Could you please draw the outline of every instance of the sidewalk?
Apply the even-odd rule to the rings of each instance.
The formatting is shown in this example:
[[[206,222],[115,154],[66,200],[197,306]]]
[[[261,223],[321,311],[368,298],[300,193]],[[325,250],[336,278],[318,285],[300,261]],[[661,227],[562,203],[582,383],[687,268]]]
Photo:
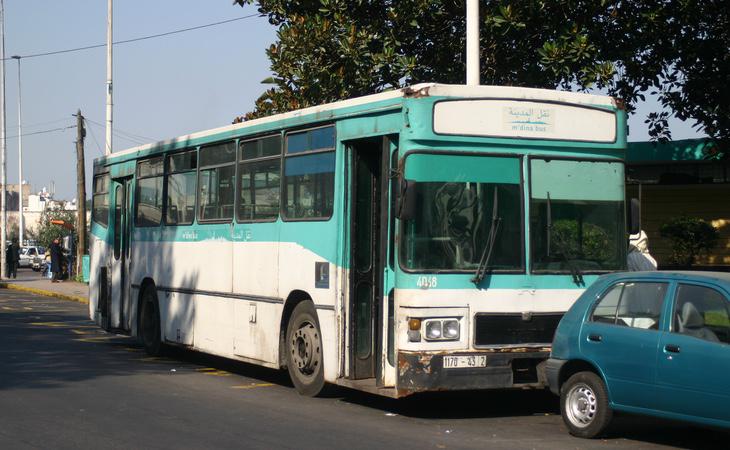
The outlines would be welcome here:
[[[0,280],[0,288],[5,288],[29,292],[41,295],[49,296],[78,302],[88,304],[89,292],[88,285],[72,281],[65,281],[57,283],[52,283],[50,279],[41,277],[39,272],[35,272],[28,268],[23,268],[18,270],[18,275],[16,279],[4,279]]]

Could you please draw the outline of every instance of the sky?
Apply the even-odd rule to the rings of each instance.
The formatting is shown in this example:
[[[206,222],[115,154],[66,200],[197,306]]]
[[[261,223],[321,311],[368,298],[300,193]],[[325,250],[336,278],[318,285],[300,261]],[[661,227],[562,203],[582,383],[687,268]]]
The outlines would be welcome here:
[[[267,88],[259,82],[271,75],[265,49],[276,40],[275,28],[264,18],[256,16],[217,26],[146,40],[114,46],[114,152],[138,145],[229,124],[233,118],[253,109],[254,100]],[[74,128],[38,134],[29,134],[75,125],[75,112],[80,108],[87,121],[87,135],[85,144],[87,197],[90,193],[93,159],[102,155],[105,139],[106,89],[106,48],[101,48],[21,60],[23,147],[23,179],[32,185],[33,193],[55,185],[55,198],[69,200],[76,197],[76,132]],[[5,54],[22,56],[106,43],[107,2],[100,0],[5,0]],[[233,6],[231,0],[117,0],[114,4],[114,40],[119,41],[218,22],[255,14],[255,6]],[[9,185],[18,183],[18,68],[15,59],[6,62],[7,177]],[[649,98],[629,120],[630,141],[649,140],[643,118],[658,106]],[[701,136],[689,124],[674,120],[670,124],[674,140]]]

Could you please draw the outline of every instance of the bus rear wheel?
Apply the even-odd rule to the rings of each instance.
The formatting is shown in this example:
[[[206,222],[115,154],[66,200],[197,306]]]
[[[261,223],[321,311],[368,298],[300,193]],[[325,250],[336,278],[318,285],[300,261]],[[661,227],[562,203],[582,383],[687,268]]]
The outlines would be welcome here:
[[[138,328],[139,335],[145,350],[149,355],[156,356],[160,354],[162,349],[159,305],[155,289],[149,286],[144,289],[140,302]]]
[[[288,372],[295,387],[301,395],[310,396],[316,396],[321,392],[324,386],[324,379],[322,341],[321,334],[314,306],[311,301],[303,301],[296,306],[293,311],[287,327],[286,340],[286,359]]]

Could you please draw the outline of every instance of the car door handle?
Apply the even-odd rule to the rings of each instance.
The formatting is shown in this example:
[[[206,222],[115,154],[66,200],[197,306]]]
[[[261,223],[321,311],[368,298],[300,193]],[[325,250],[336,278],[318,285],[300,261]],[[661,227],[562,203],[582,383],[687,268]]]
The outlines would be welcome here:
[[[595,342],[601,342],[602,340],[602,336],[597,334],[591,334],[588,336],[588,340]]]
[[[668,344],[666,345],[665,346],[665,351],[673,353],[680,353],[680,348],[678,345]]]

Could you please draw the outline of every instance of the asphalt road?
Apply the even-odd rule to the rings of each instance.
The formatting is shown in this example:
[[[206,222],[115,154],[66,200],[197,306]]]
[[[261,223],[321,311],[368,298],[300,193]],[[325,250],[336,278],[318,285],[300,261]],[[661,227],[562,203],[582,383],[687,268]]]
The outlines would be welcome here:
[[[729,448],[730,433],[671,422],[627,416],[618,417],[606,440],[581,440],[568,435],[557,412],[557,399],[545,391],[470,392],[426,394],[395,401],[345,389],[331,387],[324,398],[303,398],[293,390],[285,373],[182,350],[173,350],[164,358],[148,358],[137,343],[127,337],[104,333],[86,318],[86,305],[0,289],[0,449],[58,448],[152,449],[219,448],[416,448],[603,449],[626,448]]]

